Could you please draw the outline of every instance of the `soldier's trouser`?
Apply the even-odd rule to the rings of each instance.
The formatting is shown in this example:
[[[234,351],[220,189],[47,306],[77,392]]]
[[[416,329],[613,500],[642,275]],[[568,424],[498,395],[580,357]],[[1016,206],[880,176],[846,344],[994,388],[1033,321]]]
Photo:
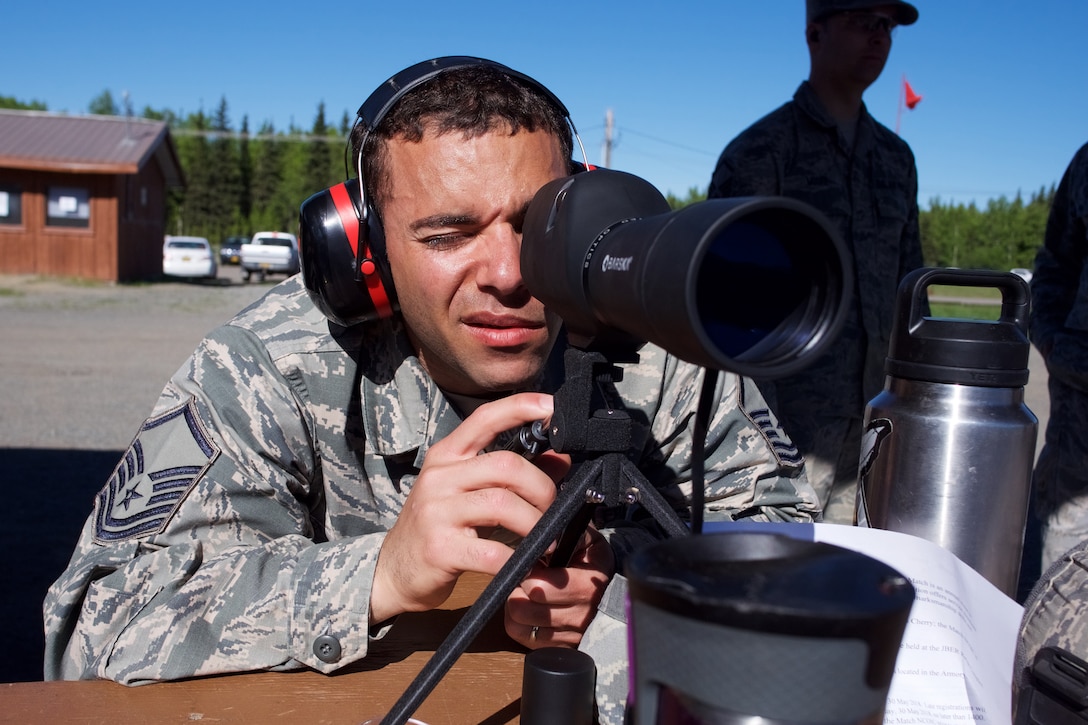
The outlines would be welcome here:
[[[1051,407],[1045,435],[1045,444],[1039,456],[1034,473],[1033,483],[1038,515],[1041,521],[1043,542],[1042,569],[1045,570],[1065,552],[1088,539],[1088,393],[1062,383],[1052,376],[1048,382]]]

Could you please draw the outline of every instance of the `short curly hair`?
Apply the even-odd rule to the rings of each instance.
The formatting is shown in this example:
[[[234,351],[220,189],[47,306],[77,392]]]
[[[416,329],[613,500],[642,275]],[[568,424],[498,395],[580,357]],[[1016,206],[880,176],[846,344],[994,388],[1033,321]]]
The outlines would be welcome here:
[[[572,130],[564,111],[536,87],[493,66],[481,65],[452,69],[442,73],[402,97],[369,134],[363,124],[357,124],[351,135],[352,160],[358,165],[358,155],[362,150],[365,187],[372,206],[379,209],[389,192],[387,142],[398,137],[413,142],[421,141],[426,130],[436,130],[438,134],[461,132],[467,139],[505,128],[511,136],[524,129],[531,132],[542,130],[556,137],[565,158],[570,158],[573,150]]]

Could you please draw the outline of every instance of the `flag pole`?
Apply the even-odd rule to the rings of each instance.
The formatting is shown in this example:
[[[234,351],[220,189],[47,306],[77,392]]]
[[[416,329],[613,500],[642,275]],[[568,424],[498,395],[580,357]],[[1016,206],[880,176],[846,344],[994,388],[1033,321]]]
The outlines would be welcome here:
[[[903,109],[906,83],[906,78],[904,73],[900,86],[900,92],[898,95],[898,107],[897,111],[895,132],[897,136],[900,135],[900,126]]]

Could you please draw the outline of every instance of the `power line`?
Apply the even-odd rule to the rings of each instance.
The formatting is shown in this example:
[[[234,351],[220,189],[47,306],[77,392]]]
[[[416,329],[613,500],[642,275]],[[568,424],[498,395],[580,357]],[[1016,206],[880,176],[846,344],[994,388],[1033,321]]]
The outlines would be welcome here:
[[[695,153],[715,158],[719,155],[719,151],[708,151],[688,146],[647,134],[632,130],[625,126],[621,128],[622,132],[637,136],[663,144]]]

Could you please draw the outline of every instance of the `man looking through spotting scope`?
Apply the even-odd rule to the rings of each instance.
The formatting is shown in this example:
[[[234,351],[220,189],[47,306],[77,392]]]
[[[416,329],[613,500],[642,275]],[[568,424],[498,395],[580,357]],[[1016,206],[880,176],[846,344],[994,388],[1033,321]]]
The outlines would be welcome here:
[[[572,129],[563,107],[545,88],[499,64],[470,58],[445,58],[408,68],[371,96],[352,135],[352,152],[363,177],[375,258],[389,266],[388,313],[332,321],[326,279],[291,277],[205,339],[173,378],[95,504],[67,569],[50,590],[45,605],[46,679],[105,678],[131,684],[233,672],[309,668],[328,673],[365,658],[402,614],[441,606],[462,572],[497,573],[513,550],[496,531],[525,536],[556,497],[556,483],[568,469],[569,457],[548,451],[531,460],[502,448],[505,432],[551,416],[566,343],[560,320],[526,289],[519,263],[525,209],[543,184],[571,173]],[[556,645],[584,648],[598,661],[601,717],[618,723],[626,690],[622,555],[657,535],[617,510],[599,510],[566,568],[535,567],[505,602],[505,628],[513,639],[529,648]],[[705,448],[705,517],[804,522],[819,517],[818,503],[788,438],[779,430],[752,381],[729,373],[720,375]],[[648,344],[615,388],[639,425],[629,456],[681,513],[690,495],[692,429],[701,369]],[[303,223],[302,255],[320,254]],[[374,118],[369,110],[394,88],[401,89]],[[326,192],[359,191],[355,178]]]
[[[915,23],[919,12],[907,2],[873,2],[869,0],[807,0],[805,36],[810,56],[810,75],[795,93],[792,100],[750,126],[724,148],[710,182],[709,198],[778,194],[807,202],[827,215],[854,256],[856,283],[843,331],[833,349],[800,374],[761,383],[761,389],[804,456],[809,478],[820,497],[826,522],[853,524],[864,407],[882,388],[898,283],[907,272],[922,266],[917,203],[917,173],[911,148],[869,114],[862,100],[864,91],[880,76],[890,52],[895,27]]]

